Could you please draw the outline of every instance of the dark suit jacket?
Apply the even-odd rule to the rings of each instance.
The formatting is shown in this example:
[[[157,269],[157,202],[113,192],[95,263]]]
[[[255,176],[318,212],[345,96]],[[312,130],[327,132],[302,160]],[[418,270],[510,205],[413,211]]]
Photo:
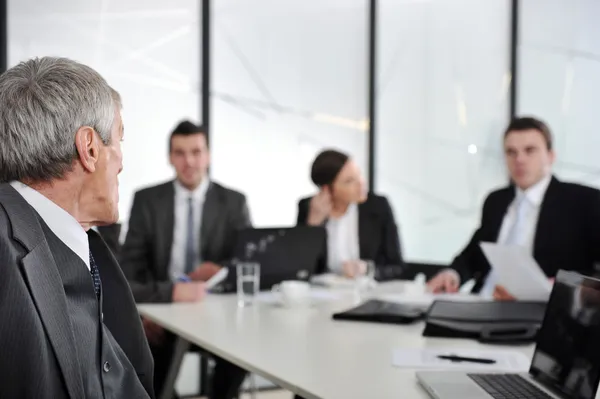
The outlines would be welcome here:
[[[121,266],[131,286],[136,302],[170,302],[172,298],[172,284],[169,273],[169,267],[173,237],[175,210],[175,195],[174,182],[171,181],[160,185],[144,189],[135,194],[131,211],[126,239],[121,251]],[[225,188],[217,183],[211,182],[203,205],[200,244],[202,260],[223,264],[231,258],[235,243],[236,233],[239,229],[252,226],[244,194]]]
[[[117,223],[111,225],[103,226],[97,226],[98,232],[108,247],[118,259],[121,247],[119,239],[121,230],[121,224]]]
[[[572,270],[589,274],[594,272],[594,264],[600,260],[600,191],[586,186],[570,183],[563,183],[553,177],[548,187],[542,202],[535,232],[533,256],[547,276],[554,277],[560,269]],[[507,187],[491,193],[484,202],[480,226],[466,247],[454,260],[450,266],[460,274],[462,283],[474,277],[477,282],[473,291],[478,291],[491,268],[479,246],[480,242],[496,242],[506,213],[515,196],[515,187]]]
[[[361,259],[373,260],[376,265],[376,279],[381,280],[388,280],[400,277],[403,267],[403,263],[398,228],[391,207],[385,197],[369,193],[367,200],[358,206],[359,218],[359,250]],[[297,225],[307,225],[311,197],[300,200],[298,207]],[[327,254],[325,253],[320,260],[316,272],[323,273],[327,271]]]
[[[86,372],[93,372],[93,368],[79,364],[75,351],[79,342],[75,342],[67,307],[65,288],[36,213],[30,205],[8,184],[0,184],[0,345],[2,349],[0,359],[0,398],[65,398],[78,399],[84,397],[83,379]],[[153,362],[134,301],[126,280],[116,261],[100,237],[94,231],[88,232],[90,247],[102,262],[97,265],[102,279],[104,323],[129,359],[149,396],[154,398],[153,385]]]

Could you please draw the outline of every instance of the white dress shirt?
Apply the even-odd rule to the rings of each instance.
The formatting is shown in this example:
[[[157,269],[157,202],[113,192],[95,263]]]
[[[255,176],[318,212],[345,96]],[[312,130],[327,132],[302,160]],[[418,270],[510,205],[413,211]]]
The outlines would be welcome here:
[[[358,210],[357,204],[351,204],[344,215],[339,218],[330,218],[326,224],[328,248],[328,268],[335,273],[341,273],[342,271],[344,262],[359,259]]]
[[[195,190],[191,191],[182,186],[177,180],[174,182],[175,192],[175,214],[173,238],[169,267],[169,271],[172,281],[176,281],[180,277],[185,274],[185,264],[187,237],[188,215],[188,201],[191,196],[193,207],[193,230],[195,235],[193,242],[196,247],[194,249],[195,257],[194,262],[195,266],[201,262],[200,245],[200,237],[202,218],[202,212],[206,194],[209,186],[209,179],[204,179],[200,185]]]
[[[89,245],[87,233],[75,218],[62,208],[36,190],[18,181],[13,181],[10,184],[34,209],[54,234],[69,248],[78,256],[83,260],[89,270],[90,269],[89,250]]]
[[[524,196],[525,203],[522,205],[527,207],[520,225],[522,230],[518,232],[518,242],[513,242],[514,245],[518,245],[526,248],[528,252],[533,253],[535,235],[539,213],[544,196],[552,178],[550,174],[526,190],[516,189],[516,193],[515,198],[507,210],[502,223],[497,242],[499,244],[506,244],[512,228],[516,221],[517,215],[517,200]],[[493,273],[490,272],[481,291],[481,295],[492,295],[496,283]]]

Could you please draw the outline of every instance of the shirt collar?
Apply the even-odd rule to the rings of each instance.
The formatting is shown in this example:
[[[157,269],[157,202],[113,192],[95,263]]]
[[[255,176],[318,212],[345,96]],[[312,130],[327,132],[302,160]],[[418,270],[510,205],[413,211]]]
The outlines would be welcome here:
[[[516,187],[516,196],[518,197],[525,196],[529,202],[537,207],[541,205],[545,194],[550,183],[552,178],[552,174],[548,174],[548,175],[532,186],[525,190],[521,190],[520,188]]]
[[[39,215],[54,234],[68,247],[85,262],[86,266],[90,269],[89,250],[89,243],[87,233],[75,218],[70,214],[51,200],[36,190],[18,181],[13,181],[10,184]]]
[[[177,197],[188,199],[190,196],[196,201],[200,200],[200,201],[204,200],[210,184],[209,179],[204,178],[198,187],[193,190],[189,190],[186,188],[177,180],[174,181],[174,184],[176,196]]]

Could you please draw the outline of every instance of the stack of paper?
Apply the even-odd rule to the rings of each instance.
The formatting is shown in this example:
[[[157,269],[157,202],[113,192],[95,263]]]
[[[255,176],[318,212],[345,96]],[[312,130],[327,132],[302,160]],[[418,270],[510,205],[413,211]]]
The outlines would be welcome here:
[[[543,301],[547,301],[552,288],[552,284],[527,249],[519,246],[509,246],[492,243],[481,243],[480,245],[485,255],[493,269],[497,280],[497,284],[503,286],[511,295],[520,300]]]
[[[316,275],[311,278],[311,283],[331,288],[354,288],[356,284],[355,280],[331,273],[327,273],[325,274]]]

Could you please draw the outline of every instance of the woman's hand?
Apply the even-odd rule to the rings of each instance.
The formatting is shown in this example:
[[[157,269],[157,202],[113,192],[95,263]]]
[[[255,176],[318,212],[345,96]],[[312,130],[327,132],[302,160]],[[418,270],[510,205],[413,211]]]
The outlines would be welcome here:
[[[323,188],[320,192],[311,199],[310,204],[309,214],[307,222],[309,225],[316,226],[320,226],[329,216],[331,212],[332,206],[332,201],[330,192],[328,188]]]

